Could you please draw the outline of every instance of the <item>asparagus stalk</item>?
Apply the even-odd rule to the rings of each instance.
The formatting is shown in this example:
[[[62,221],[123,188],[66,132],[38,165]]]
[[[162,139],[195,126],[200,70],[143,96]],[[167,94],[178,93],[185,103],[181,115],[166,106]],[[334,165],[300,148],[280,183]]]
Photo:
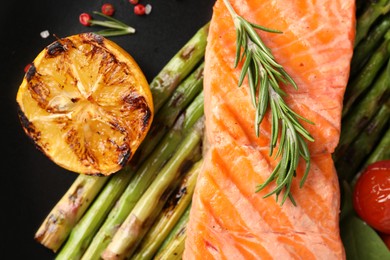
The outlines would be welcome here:
[[[388,129],[381,139],[379,143],[369,157],[365,163],[364,167],[366,167],[368,165],[377,161],[386,160],[390,159],[390,128],[388,128]]]
[[[374,50],[380,45],[386,32],[390,29],[390,13],[384,17],[381,20],[372,30],[370,30],[368,35],[358,44],[354,50],[354,52],[351,63],[350,78],[354,78],[356,75],[365,64],[368,59],[371,55]]]
[[[167,199],[173,191],[172,187],[178,184],[178,178],[190,168],[194,163],[200,159],[201,155],[201,148],[200,146],[203,133],[204,121],[202,117],[194,126],[192,130],[183,141],[174,155],[164,167],[144,194],[138,201],[133,209],[122,224],[107,247],[102,254],[102,259],[124,259],[132,254],[160,212]]]
[[[375,52],[364,67],[354,79],[348,85],[344,97],[344,102],[342,114],[344,118],[349,112],[351,108],[355,102],[367,88],[371,85],[375,78],[377,74],[385,63],[387,62],[390,56],[390,32],[386,34],[385,39],[379,48]]]
[[[72,185],[57,204],[53,208],[40,226],[35,235],[36,240],[46,247],[56,252],[67,238],[71,230],[83,215],[86,210],[110,177],[104,177],[88,176],[79,174]],[[171,95],[173,91],[203,58],[206,44],[208,28],[208,24],[206,24],[177,52],[151,83],[150,86],[154,102],[154,108],[156,113]],[[138,150],[139,154],[143,150],[142,145]]]
[[[163,210],[158,217],[157,220],[146,234],[141,243],[132,257],[132,259],[152,259],[154,255],[176,224],[187,208],[191,201],[198,175],[202,165],[203,160],[199,160],[186,175],[181,184],[171,196],[165,205]]]
[[[92,201],[99,192],[108,179],[108,177],[89,176],[80,174],[65,194],[47,216],[35,234],[35,240],[56,253],[68,236],[71,230],[76,224],[86,210],[89,205],[89,202]]]
[[[81,259],[100,259],[101,254],[113,237],[118,227],[132,210],[139,199],[148,187],[157,173],[175,150],[183,138],[193,126],[196,121],[203,115],[203,93],[201,92],[186,110],[182,114],[178,119],[175,125],[159,144],[159,145],[141,166],[136,173],[120,197],[114,208],[113,208],[93,239]]]
[[[203,59],[205,52],[209,23],[200,28],[197,32],[182,48],[174,57],[173,59],[166,64],[161,73],[151,82],[150,87],[154,90],[153,93],[154,106],[158,108],[164,103],[164,98],[167,94],[172,92],[179,83],[193,70],[194,66],[198,62]]]
[[[173,260],[177,260],[181,259],[181,257],[184,251],[186,235],[186,229],[189,218],[190,209],[192,208],[190,204],[178,222],[172,230],[167,238],[157,252],[153,259],[158,260],[163,260],[168,259]]]
[[[157,115],[154,119],[153,123],[149,131],[148,135],[155,139],[160,140],[164,135],[172,126],[175,122],[177,118],[182,111],[203,89],[203,77],[204,63],[202,62],[177,88],[173,93],[169,100],[166,102]],[[155,147],[155,145],[147,145],[148,148],[142,149],[137,153],[137,157],[146,158],[152,151]],[[138,158],[133,158],[130,162],[131,165],[138,164]]]
[[[344,156],[347,150],[350,145],[356,138],[360,132],[359,129],[363,129],[369,122],[377,112],[382,104],[388,100],[390,95],[390,58],[388,63],[384,70],[380,74],[365,97],[351,110],[349,115],[342,122],[342,126],[340,136],[340,140],[338,145],[333,155],[336,161]]]
[[[356,47],[360,42],[360,41],[366,37],[372,25],[380,16],[385,14],[389,12],[390,10],[390,0],[379,0],[377,1],[372,1],[367,7],[362,14],[358,17],[356,27],[357,28],[355,38],[354,47]]]
[[[350,146],[347,151],[345,155],[338,160],[335,165],[338,173],[341,180],[346,180],[349,182],[353,179],[353,175],[361,168],[366,158],[370,153],[380,138],[383,131],[388,129],[389,125],[390,111],[390,101],[383,105],[375,116],[364,130],[364,131],[360,133],[358,137]]]

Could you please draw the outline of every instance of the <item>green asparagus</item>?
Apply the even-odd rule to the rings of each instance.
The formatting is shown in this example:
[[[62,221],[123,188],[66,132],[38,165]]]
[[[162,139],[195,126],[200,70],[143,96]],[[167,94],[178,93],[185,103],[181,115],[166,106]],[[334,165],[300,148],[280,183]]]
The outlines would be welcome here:
[[[383,38],[385,34],[390,28],[390,14],[388,14],[380,20],[380,21],[369,33],[366,38],[365,38],[358,44],[354,50],[353,57],[352,57],[350,73],[350,78],[354,78],[361,69],[372,54],[373,51],[383,42]]]
[[[72,229],[87,209],[90,203],[98,194],[108,179],[108,177],[89,176],[85,175],[79,175],[71,186],[64,195],[47,216],[35,234],[35,240],[56,253],[68,236]]]
[[[390,116],[390,101],[383,105],[375,116],[370,122],[364,130],[364,131],[360,133],[358,137],[348,148],[346,153],[337,161],[335,165],[340,179],[350,182],[358,171],[362,166],[367,157],[373,149],[383,133],[383,131],[388,129],[388,124]]]
[[[369,122],[374,116],[377,112],[382,104],[388,100],[390,96],[390,58],[388,63],[384,70],[380,74],[374,83],[369,91],[361,101],[351,109],[350,113],[342,122],[342,126],[340,136],[340,140],[338,145],[333,155],[336,161],[340,158],[344,156],[347,150],[350,145],[356,138],[360,132],[359,129],[363,129]]]
[[[203,87],[203,77],[204,63],[201,63],[177,88],[173,93],[169,100],[163,106],[156,116],[150,129],[148,135],[160,141],[163,136],[169,129],[174,123],[178,116],[185,107],[202,91]],[[130,162],[131,165],[135,165],[139,164],[139,157],[144,158],[151,153],[155,146],[156,145],[147,145],[148,148],[142,149],[137,154],[137,158],[133,158]]]
[[[176,87],[193,69],[198,62],[203,59],[205,52],[209,23],[208,23],[200,29],[197,32],[182,48],[174,57],[174,58],[167,63],[157,77],[151,82],[150,86],[153,91],[153,99],[155,108],[159,108],[166,100],[165,96],[169,95]]]
[[[58,203],[54,207],[40,226],[35,235],[36,240],[46,247],[56,252],[62,245],[69,235],[72,229],[83,215],[91,203],[109,179],[109,177],[102,177],[90,176],[79,174],[72,185]],[[182,47],[161,71],[151,83],[150,86],[154,102],[154,108],[156,113],[171,95],[173,91],[190,72],[195,68],[203,58],[206,44],[208,28],[208,23],[205,26],[198,30],[194,36]],[[141,154],[143,144],[137,151]]]
[[[147,233],[136,251],[132,256],[132,259],[141,259],[139,260],[151,259],[182,215],[190,203],[191,201],[197,179],[203,160],[201,160],[192,167],[192,170],[187,173],[181,184],[171,196],[164,207],[163,211],[161,212],[156,221]]]
[[[172,230],[167,238],[159,249],[154,257],[155,260],[162,260],[171,259],[169,260],[181,259],[182,255],[184,251],[186,235],[186,229],[189,218],[191,206],[190,204],[181,217],[178,222]]]
[[[354,46],[356,47],[360,42],[360,41],[366,37],[372,25],[380,16],[385,14],[389,12],[390,10],[390,0],[380,0],[376,1],[372,1],[369,5],[368,3],[367,7],[362,14],[358,17],[356,27],[356,32]]]
[[[201,149],[200,145],[202,140],[204,123],[204,119],[200,118],[193,128],[182,142],[172,158],[163,168],[150,186],[138,201],[133,209],[119,228],[112,240],[102,254],[102,259],[124,259],[132,254],[158,215],[170,194],[171,194],[174,186],[178,184],[178,178],[192,166],[195,162],[199,160],[201,156]]]
[[[390,158],[390,126],[383,136],[378,144],[372,153],[371,153],[364,166],[366,166],[377,161],[385,160],[389,160]]]
[[[175,125],[164,138],[159,145],[141,166],[136,173],[126,188],[113,209],[112,209],[107,218],[96,234],[83,256],[82,259],[99,259],[102,252],[111,240],[116,231],[118,225],[120,225],[128,215],[144,192],[148,187],[157,173],[175,150],[182,139],[193,126],[196,121],[203,115],[203,93],[201,92],[198,96],[178,119]]]
[[[344,97],[344,104],[342,114],[344,118],[349,112],[351,108],[357,99],[367,90],[374,80],[376,76],[383,66],[388,60],[390,56],[390,32],[385,35],[386,39],[381,45],[375,52],[367,63],[364,67],[354,79],[348,85]]]

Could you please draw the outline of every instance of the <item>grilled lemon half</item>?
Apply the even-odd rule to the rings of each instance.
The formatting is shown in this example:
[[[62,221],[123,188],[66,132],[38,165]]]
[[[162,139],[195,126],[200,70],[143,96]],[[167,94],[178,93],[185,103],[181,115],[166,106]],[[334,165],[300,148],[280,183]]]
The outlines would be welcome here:
[[[26,73],[18,90],[16,100],[19,106],[19,117],[25,133],[32,139],[38,149],[58,165],[70,171],[85,174],[109,175],[123,168],[132,157],[149,130],[153,119],[154,110],[152,96],[148,83],[142,71],[131,55],[113,42],[101,36],[91,33],[84,33],[59,39],[48,46],[36,57]]]

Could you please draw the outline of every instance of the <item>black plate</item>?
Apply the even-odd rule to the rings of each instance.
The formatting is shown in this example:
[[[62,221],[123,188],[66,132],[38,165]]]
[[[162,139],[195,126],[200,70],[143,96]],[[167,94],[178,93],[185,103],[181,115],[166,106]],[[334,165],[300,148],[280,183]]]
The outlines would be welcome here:
[[[55,40],[55,36],[64,37],[74,34],[89,31],[98,31],[97,27],[83,27],[78,20],[79,13],[86,12],[99,11],[102,4],[106,2],[112,3],[117,9],[114,17],[136,28],[137,34],[110,38],[131,54],[143,70],[149,81],[156,75],[169,60],[193,34],[211,18],[214,0],[157,0],[139,0],[144,4],[151,4],[153,8],[151,14],[146,16],[136,16],[133,12],[133,6],[126,0],[96,1],[54,1],[50,0],[28,1],[2,1],[0,9],[1,34],[0,40],[1,132],[2,146],[1,165],[1,206],[0,259],[53,259],[55,254],[34,240],[34,234],[48,213],[69,187],[76,177],[75,173],[69,172],[57,166],[37,150],[22,130],[16,111],[15,97],[24,75],[24,67],[46,46]],[[43,39],[39,34],[47,29],[51,36]]]

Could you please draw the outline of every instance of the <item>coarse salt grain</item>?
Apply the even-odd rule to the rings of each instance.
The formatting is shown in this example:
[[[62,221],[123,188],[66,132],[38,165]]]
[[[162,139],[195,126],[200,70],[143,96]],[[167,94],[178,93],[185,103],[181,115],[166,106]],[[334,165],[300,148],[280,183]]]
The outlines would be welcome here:
[[[40,35],[42,38],[46,38],[50,36],[50,34],[48,30],[45,30],[41,32]]]
[[[152,10],[152,6],[149,4],[148,3],[145,7],[145,14],[148,15],[150,14]]]

